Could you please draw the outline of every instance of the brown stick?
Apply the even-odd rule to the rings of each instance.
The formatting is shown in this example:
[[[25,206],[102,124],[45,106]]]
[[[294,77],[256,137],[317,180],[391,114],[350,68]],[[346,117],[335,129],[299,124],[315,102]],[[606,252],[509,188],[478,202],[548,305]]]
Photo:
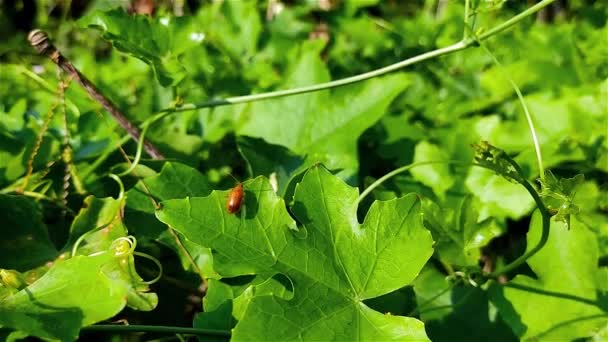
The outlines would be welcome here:
[[[66,72],[82,86],[93,99],[103,106],[128,133],[137,142],[141,135],[140,130],[128,120],[126,116],[108,99],[103,95],[95,85],[91,82],[66,58],[62,55],[52,43],[46,33],[37,29],[29,32],[28,39],[31,45],[37,50],[39,54],[47,56],[63,70]],[[165,158],[158,149],[149,141],[144,141],[143,149],[154,159],[161,160]]]

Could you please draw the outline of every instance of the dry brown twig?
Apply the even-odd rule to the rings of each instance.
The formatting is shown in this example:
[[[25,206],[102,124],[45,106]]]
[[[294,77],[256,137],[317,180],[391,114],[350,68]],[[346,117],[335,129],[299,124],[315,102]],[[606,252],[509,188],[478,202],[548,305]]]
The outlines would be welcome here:
[[[98,88],[79,71],[68,59],[64,57],[52,43],[47,34],[39,29],[29,32],[28,39],[31,45],[37,50],[39,54],[47,56],[71,77],[79,83],[93,99],[103,106],[128,133],[135,141],[139,141],[141,134],[139,128],[129,121],[129,119],[118,109],[116,105],[103,95]],[[163,160],[164,156],[150,141],[144,141],[143,149],[154,159]]]

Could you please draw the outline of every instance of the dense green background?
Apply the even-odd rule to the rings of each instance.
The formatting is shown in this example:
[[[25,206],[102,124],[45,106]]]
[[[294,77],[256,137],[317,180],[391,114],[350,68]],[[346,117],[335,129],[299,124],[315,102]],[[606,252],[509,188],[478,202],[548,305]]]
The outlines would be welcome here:
[[[463,35],[464,1],[329,0],[325,1],[157,1],[152,17],[130,14],[127,1],[100,1],[4,1],[0,7],[0,326],[18,330],[11,338],[30,334],[44,338],[75,339],[84,325],[126,319],[132,324],[187,326],[231,330],[235,339],[350,339],[429,338],[436,341],[606,338],[608,283],[608,7],[601,1],[558,1],[484,43],[501,65],[484,49],[476,47],[416,64],[397,72],[357,84],[290,97],[174,113],[153,124],[146,136],[163,152],[169,161],[143,160],[131,174],[122,177],[126,198],[107,174],[123,172],[128,165],[117,147],[125,132],[74,81],[66,91],[64,107],[57,92],[60,76],[54,63],[36,54],[26,41],[30,29],[45,29],[61,52],[137,125],[168,107],[315,84],[363,73],[459,41]],[[524,178],[539,186],[539,169],[528,125],[510,79],[521,89],[536,126],[545,165],[556,178],[543,186],[544,203],[552,210],[567,205],[551,223],[551,234],[545,247],[522,266],[495,281],[449,285],[462,274],[501,267],[535,245],[541,232],[540,214],[526,189],[485,168],[444,164],[423,165],[388,180],[358,204],[357,193],[388,172],[413,162],[451,159],[470,164],[475,153],[470,145],[484,139],[506,152],[521,166]],[[533,5],[533,1],[471,1],[476,33],[489,29]],[[245,182],[245,207],[236,215],[227,215],[223,206],[235,179]],[[151,255],[163,264],[163,278],[149,286],[140,280],[156,277],[155,264],[128,251],[127,235],[135,236],[138,251]],[[165,224],[175,228],[198,268],[209,280],[207,288]],[[123,148],[131,157],[136,151],[136,142],[125,140]],[[68,258],[77,239],[90,230],[79,245],[76,257]],[[34,173],[24,183],[30,159]],[[266,178],[276,179],[276,195]],[[150,197],[163,205],[158,211]],[[200,297],[206,292],[203,314]]]

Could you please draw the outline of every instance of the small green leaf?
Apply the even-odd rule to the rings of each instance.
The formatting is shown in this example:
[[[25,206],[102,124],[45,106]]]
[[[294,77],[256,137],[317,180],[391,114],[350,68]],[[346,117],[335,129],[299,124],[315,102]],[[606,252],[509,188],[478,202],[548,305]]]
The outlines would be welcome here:
[[[296,188],[292,212],[303,226],[298,229],[286,210],[283,200],[277,197],[266,180],[259,178],[244,183],[245,197],[241,211],[230,215],[225,208],[227,193],[215,191],[208,197],[164,201],[157,215],[160,220],[174,227],[192,241],[211,248],[214,253],[215,267],[221,275],[230,276],[255,273],[282,273],[293,285],[293,298],[289,300],[270,294],[252,296],[233,334],[234,340],[281,339],[381,339],[385,340],[402,339],[426,340],[423,325],[414,318],[385,315],[368,308],[362,301],[389,293],[406,285],[413,280],[433,252],[431,234],[423,227],[419,199],[413,195],[385,202],[374,202],[362,225],[357,222],[356,215],[358,192],[320,166],[310,168]]]
[[[479,209],[480,217],[485,218],[492,216],[500,218],[508,217],[514,219],[519,219],[528,214],[533,210],[535,203],[531,196],[522,185],[514,183],[506,179],[501,175],[497,175],[490,170],[474,167],[470,171],[465,181],[467,187],[479,200],[480,205]]]
[[[158,80],[162,86],[173,86],[180,82],[186,75],[186,71],[179,61],[179,55],[200,43],[204,37],[203,33],[196,31],[189,18],[185,17],[163,17],[155,19],[141,15],[129,15],[121,9],[115,9],[104,12],[97,11],[79,20],[79,24],[84,27],[88,27],[100,30],[103,38],[113,43],[117,49],[140,59],[151,66]]]
[[[572,178],[565,178],[559,179],[548,169],[545,174],[545,179],[540,181],[542,186],[540,194],[546,206],[555,216],[555,220],[563,222],[570,228],[570,219],[571,215],[576,214],[580,211],[579,207],[573,203],[574,198],[579,187],[584,181],[584,175],[579,174]]]
[[[504,233],[504,229],[491,218],[479,222],[479,215],[476,204],[472,196],[465,196],[454,211],[449,208],[441,208],[429,199],[423,200],[423,205],[425,225],[429,228],[436,243],[435,249],[441,260],[451,265],[462,266],[476,266],[479,262],[482,247],[486,246],[492,239]]]
[[[232,59],[246,62],[257,52],[258,39],[262,30],[261,19],[258,11],[256,2],[252,1],[227,1],[220,2],[202,9],[197,15],[196,20],[198,26],[203,28],[210,42]]]
[[[13,105],[8,112],[4,113],[0,111],[0,113],[3,117],[0,124],[6,131],[17,131],[23,130],[25,122],[25,113],[27,109],[27,98],[22,98]]]

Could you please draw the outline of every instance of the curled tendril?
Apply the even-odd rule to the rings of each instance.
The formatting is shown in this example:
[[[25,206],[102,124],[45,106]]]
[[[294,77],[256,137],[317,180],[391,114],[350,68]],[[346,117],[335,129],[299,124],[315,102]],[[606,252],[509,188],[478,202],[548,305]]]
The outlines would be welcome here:
[[[114,221],[113,219],[108,222],[89,231],[83,234],[77,239],[72,248],[71,254],[71,258],[75,256],[80,244],[84,241],[85,238],[98,231],[110,225]],[[92,255],[97,255],[101,253],[95,253]]]
[[[460,282],[465,283],[467,283],[474,287],[479,287],[479,283],[475,280],[473,279],[474,275],[469,273],[460,271],[457,271],[447,277],[447,281],[452,281],[456,283]]]
[[[108,176],[117,182],[117,183],[119,187],[119,194],[117,200],[122,200],[124,197],[124,191],[125,193],[124,185],[119,176],[115,174],[109,174]]]
[[[143,281],[143,279],[140,283],[142,284],[149,285],[156,283],[161,278],[163,273],[163,269],[162,265],[159,260],[145,253],[138,252],[134,252],[133,254],[147,259],[155,263],[159,270],[158,274],[154,279],[147,281]]]
[[[147,281],[142,280],[138,283],[145,285],[150,285],[155,283],[162,277],[163,271],[162,264],[157,259],[152,256],[145,253],[135,251],[137,244],[137,239],[133,236],[130,235],[125,237],[121,237],[114,240],[110,246],[109,251],[113,252],[114,257],[121,258],[132,255],[134,255],[145,258],[153,262],[157,266],[159,270],[158,275],[154,279]],[[133,271],[136,275],[135,269],[131,270],[131,266],[129,272]],[[133,278],[139,278],[137,276]]]
[[[128,169],[118,174],[118,176],[125,176],[131,173],[138,165],[141,159],[141,157],[145,140],[145,136],[149,127],[152,126],[149,124],[144,126],[138,141],[137,147],[136,154]]]
[[[120,237],[114,240],[111,244],[109,250],[112,251],[115,257],[122,257],[133,254],[137,244],[136,238],[130,235],[125,237]]]

